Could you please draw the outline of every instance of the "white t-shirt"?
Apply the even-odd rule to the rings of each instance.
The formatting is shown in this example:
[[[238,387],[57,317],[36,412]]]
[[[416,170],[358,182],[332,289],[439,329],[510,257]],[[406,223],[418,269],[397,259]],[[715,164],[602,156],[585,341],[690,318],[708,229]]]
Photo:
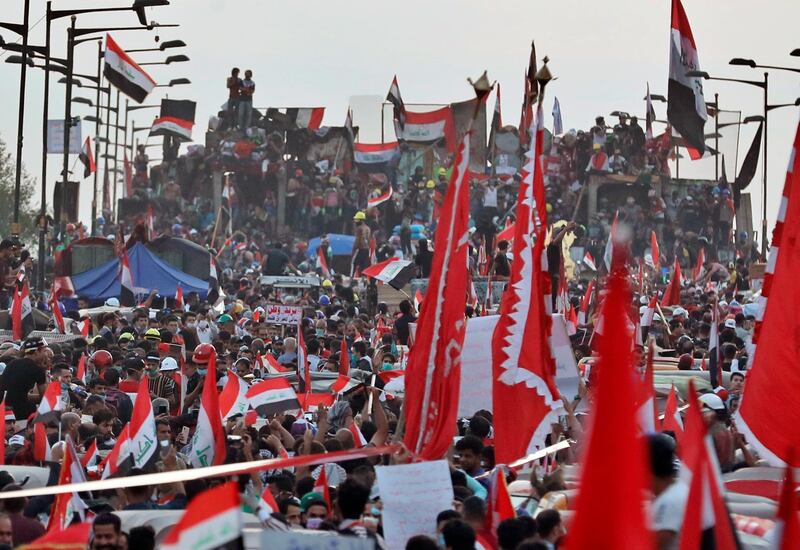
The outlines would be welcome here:
[[[483,200],[483,207],[497,207],[497,188],[489,186],[485,190]]]
[[[654,499],[652,506],[652,531],[672,531],[679,534],[684,517],[689,488],[683,481],[675,481],[664,491]],[[677,549],[679,538],[675,537],[673,547]]]

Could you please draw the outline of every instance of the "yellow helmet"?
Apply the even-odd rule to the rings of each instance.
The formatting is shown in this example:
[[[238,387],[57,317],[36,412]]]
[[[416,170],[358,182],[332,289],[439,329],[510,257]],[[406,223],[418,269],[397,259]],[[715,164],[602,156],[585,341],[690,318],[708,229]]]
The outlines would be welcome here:
[[[356,221],[363,221],[367,218],[366,217],[365,213],[363,211],[360,211],[356,212],[353,218]]]
[[[427,189],[431,189],[435,188],[435,182],[432,180],[428,180],[426,184]]]
[[[440,176],[445,176],[447,175],[447,171],[446,168],[442,167],[440,169],[439,167],[438,174]]]
[[[324,288],[331,288],[333,285],[331,281],[326,279],[326,280],[323,281],[321,285]]]

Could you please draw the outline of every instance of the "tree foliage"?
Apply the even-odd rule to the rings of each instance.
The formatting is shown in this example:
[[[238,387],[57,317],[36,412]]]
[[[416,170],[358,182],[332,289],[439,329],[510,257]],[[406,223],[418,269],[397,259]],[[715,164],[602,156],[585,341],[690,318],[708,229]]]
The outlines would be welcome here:
[[[13,218],[15,178],[15,160],[7,149],[7,145],[0,137],[0,237],[7,238],[10,234],[10,229]],[[35,242],[38,231],[36,224],[37,211],[32,204],[34,193],[34,183],[32,178],[27,174],[23,167],[20,194],[20,216],[21,232],[20,239],[29,245]]]

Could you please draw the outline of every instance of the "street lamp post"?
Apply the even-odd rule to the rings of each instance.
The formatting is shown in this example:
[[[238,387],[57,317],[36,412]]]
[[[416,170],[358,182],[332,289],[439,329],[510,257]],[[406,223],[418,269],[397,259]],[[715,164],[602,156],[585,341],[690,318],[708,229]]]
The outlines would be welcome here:
[[[707,72],[701,71],[688,71],[685,76],[694,77],[700,77],[706,80],[713,80],[739,83],[757,87],[763,89],[763,111],[764,123],[763,157],[762,208],[762,218],[761,251],[762,257],[766,257],[766,240],[767,222],[766,211],[767,189],[767,164],[768,159],[767,146],[768,122],[768,73],[764,71],[764,77],[763,81],[759,81],[717,77],[710,76]]]
[[[13,31],[22,36],[22,61],[20,71],[19,96],[18,122],[16,156],[13,216],[10,232],[13,237],[18,237],[20,233],[19,214],[20,204],[22,158],[23,143],[26,78],[28,63],[28,41],[30,6],[30,0],[24,0],[23,24],[0,23],[0,27]],[[43,271],[43,266],[40,265],[39,270]]]

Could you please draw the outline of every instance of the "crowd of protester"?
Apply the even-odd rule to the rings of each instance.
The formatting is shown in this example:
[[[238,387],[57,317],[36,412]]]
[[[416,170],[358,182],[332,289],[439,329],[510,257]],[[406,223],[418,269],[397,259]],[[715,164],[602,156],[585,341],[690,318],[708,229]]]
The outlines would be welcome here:
[[[5,397],[4,464],[48,467],[50,484],[56,484],[67,438],[82,456],[95,444],[101,461],[113,449],[133,410],[131,395],[146,378],[155,413],[159,454],[152,471],[178,471],[192,466],[189,458],[207,368],[215,364],[218,389],[234,374],[253,385],[282,369],[297,372],[300,335],[311,372],[341,373],[343,363],[358,387],[328,404],[306,408],[304,415],[285,412],[258,419],[239,415],[226,422],[226,464],[287,456],[324,454],[358,447],[351,425],[356,424],[370,447],[394,441],[401,432],[402,391],[396,396],[387,388],[393,371],[403,371],[416,310],[411,300],[402,300],[396,309],[378,301],[373,282],[353,274],[371,263],[394,256],[413,258],[422,279],[430,273],[434,244],[430,241],[449,179],[451,159],[445,155],[429,168],[401,169],[407,146],[383,174],[362,174],[283,159],[284,138],[259,129],[252,106],[253,74],[234,69],[228,81],[229,105],[214,124],[218,145],[212,150],[200,146],[151,167],[143,147],[134,158],[136,197],[155,205],[152,236],[163,233],[209,247],[217,260],[222,299],[211,301],[189,292],[183,304],[170,297],[159,310],[152,294],[143,307],[123,308],[112,298],[93,317],[90,333],[50,342],[39,336],[0,344],[0,389]],[[549,155],[559,167],[548,172],[547,194],[550,219],[572,221],[553,238],[575,237],[571,245],[590,252],[600,262],[615,217],[632,231],[631,258],[645,265],[654,231],[662,248],[659,265],[649,265],[639,281],[633,316],[637,318],[653,294],[665,289],[673,259],[690,273],[702,248],[707,259],[703,271],[683,284],[679,303],[658,313],[649,332],[664,356],[676,358],[678,370],[702,370],[708,358],[712,323],[718,318],[723,371],[731,373],[725,386],[703,396],[707,421],[722,472],[754,465],[758,462],[732,423],[745,380],[755,316],[748,266],[755,259],[748,235],[733,236],[729,186],[724,181],[660,194],[652,178],[669,179],[666,161],[671,151],[647,139],[635,117],[608,128],[601,116],[589,132],[569,132],[553,139]],[[523,477],[526,498],[516,503],[517,515],[492,532],[485,512],[491,488],[485,474],[494,468],[492,413],[483,410],[459,421],[459,437],[448,456],[455,499],[437,518],[438,541],[423,535],[408,540],[408,550],[475,548],[476,540],[505,550],[554,549],[569,531],[558,510],[544,505],[547,496],[571,486],[564,475],[580,450],[587,415],[577,411],[580,399],[591,401],[592,377],[587,373],[575,400],[564,398],[565,424],[555,425],[548,442],[569,438],[573,447],[557,454],[555,469],[539,463]],[[402,462],[405,456],[350,459],[326,468],[331,500],[314,490],[322,468],[299,467],[236,477],[248,511],[257,512],[259,495],[268,488],[279,506],[272,519],[285,527],[328,531],[371,539],[384,548],[380,495],[375,493],[375,465]],[[114,510],[182,510],[199,494],[221,481],[216,478],[95,492],[88,504],[94,515],[94,548],[153,548],[155,533],[145,525],[123,532]],[[507,241],[494,238],[512,220],[518,180],[476,176],[471,192],[472,238],[470,271],[503,282],[513,261]],[[650,437],[654,486],[654,525],[662,548],[675,548],[687,487],[675,490],[674,445],[657,436]],[[0,500],[0,543],[12,547],[31,542],[44,533],[53,497]],[[591,177],[613,174],[632,178],[638,190],[620,203],[601,196],[596,213],[576,224],[572,213]],[[308,248],[308,239],[334,233],[353,234],[352,273],[328,274]],[[18,242],[0,242],[0,276],[7,290],[30,257]],[[312,272],[323,276],[321,286],[293,291],[261,285],[261,276]],[[303,308],[298,329],[265,323],[265,309],[275,303]],[[212,167],[235,171],[223,210],[214,212]],[[590,342],[597,318],[592,316],[571,335],[576,360],[593,357]],[[38,418],[37,408],[50,384],[58,384],[66,407],[59,415]],[[580,262],[568,288],[570,306],[576,309],[594,270]],[[35,423],[44,423],[51,454],[46,461],[36,454]],[[286,178],[286,228],[276,227],[279,178]],[[484,299],[467,307],[467,316],[496,313],[498,304]],[[58,244],[61,250],[86,233],[81,225],[70,225]],[[393,198],[376,208],[366,208],[368,197],[393,186]],[[0,492],[19,490],[26,481],[0,472]],[[123,231],[143,222],[141,210],[119,218]],[[561,250],[547,250],[554,281],[558,281]],[[120,229],[107,214],[99,232],[116,239]],[[85,467],[88,477],[99,477],[105,467],[97,460]],[[78,333],[79,311],[64,311],[72,332]],[[321,240],[322,253],[332,261],[326,239]],[[179,358],[169,344],[181,346]]]

